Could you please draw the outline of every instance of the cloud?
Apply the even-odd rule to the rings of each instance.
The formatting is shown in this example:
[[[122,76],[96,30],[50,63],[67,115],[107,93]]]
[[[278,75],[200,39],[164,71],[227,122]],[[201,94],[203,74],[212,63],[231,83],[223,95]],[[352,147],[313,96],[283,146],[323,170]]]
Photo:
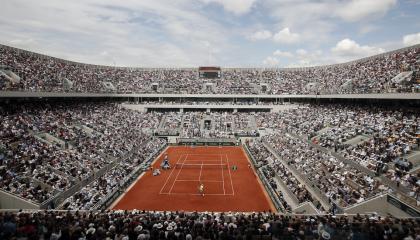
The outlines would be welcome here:
[[[365,57],[385,52],[385,50],[381,48],[368,46],[367,45],[363,46],[360,45],[356,42],[350,39],[347,38],[340,41],[336,44],[336,46],[331,49],[332,53],[336,55],[337,56],[347,58]]]
[[[309,53],[305,50],[303,49],[300,49],[296,50],[297,55],[300,56],[305,56]]]
[[[299,42],[305,42],[311,44],[312,48],[331,41],[336,34],[344,30],[339,28],[343,21],[352,23],[359,22],[363,25],[368,24],[372,21],[382,17],[396,5],[397,0],[266,0],[261,4],[264,8],[266,14],[276,21],[276,25],[282,27],[286,26],[291,30],[299,32]],[[366,33],[375,29],[364,28],[360,32]]]
[[[249,12],[257,0],[203,0],[201,1],[207,4],[211,3],[215,3],[223,6],[223,7],[226,11],[234,13],[236,15],[241,15]]]
[[[270,31],[266,30],[260,30],[262,31],[258,31],[254,33],[250,36],[249,35],[249,39],[253,41],[262,40],[270,39],[272,37],[272,33]]]
[[[375,25],[368,24],[364,24],[360,27],[359,32],[361,34],[365,34],[373,32],[378,30],[379,29],[381,28]]]
[[[332,5],[329,1],[321,0],[298,0],[294,1],[290,0],[269,0],[264,2],[264,7],[267,15],[276,21],[276,27],[282,28],[287,27],[292,33],[299,32],[298,36],[299,42],[307,42],[313,44],[321,44],[329,40],[330,36],[335,29],[337,22],[332,20]]]
[[[420,31],[419,33],[411,34],[403,36],[403,44],[406,46],[410,46],[418,44],[420,44]]]
[[[416,16],[391,22],[391,17],[378,21],[369,21],[379,18],[392,10],[397,0],[209,0],[126,0],[77,0],[71,1],[55,0],[32,1],[28,0],[3,1],[0,10],[0,42],[6,44],[62,58],[89,63],[122,66],[140,66],[145,67],[194,66],[208,64],[209,54],[217,65],[248,66],[262,65],[262,59],[272,63],[278,61],[285,64],[294,61],[298,63],[320,63],[328,59],[328,63],[360,57],[373,53],[381,52],[381,48],[393,49],[409,43],[418,35],[398,39],[396,44],[391,46],[378,42],[377,48],[354,43],[351,52],[336,42],[348,36],[377,31],[379,36],[364,35],[364,41],[369,42],[371,37],[385,36],[384,24],[400,24],[394,35],[400,36],[419,24]],[[413,6],[401,1],[401,12]],[[316,59],[316,49],[323,49],[325,53]],[[305,49],[299,52],[288,46],[297,46]],[[265,41],[253,43],[250,49],[247,41]]]
[[[267,66],[272,66],[270,67],[278,66],[279,64],[279,60],[277,58],[270,56],[267,57],[267,58],[263,60],[263,64]]]
[[[275,42],[289,44],[297,43],[300,39],[300,38],[299,34],[295,33],[292,33],[288,27],[286,27],[281,30],[273,36],[273,39]]]
[[[218,61],[223,57],[221,52],[228,52],[232,51],[227,38],[234,33],[224,25],[211,19],[202,14],[200,6],[194,5],[192,0],[181,0],[177,1],[165,0],[124,1],[110,0],[63,1],[47,0],[37,3],[25,0],[16,0],[3,3],[0,9],[0,41],[6,44],[66,59],[88,63],[124,66],[160,67],[173,66],[195,66],[208,63],[208,47],[203,45],[203,41],[207,41],[213,46],[214,60]]]
[[[280,43],[291,44],[296,43],[300,41],[300,35],[296,33],[292,33],[288,27],[286,27],[281,30],[275,34],[268,30],[261,30],[253,33],[252,35],[248,36],[248,37],[251,41],[264,40],[270,39],[275,42]]]
[[[24,47],[33,45],[36,41],[33,39],[31,38],[27,38],[29,39],[15,39],[8,41],[15,46],[19,46]]]
[[[382,48],[359,44],[353,40],[347,38],[340,41],[333,47],[328,51],[324,52],[318,49],[312,50],[303,49],[301,48],[296,50],[291,61],[285,67],[308,67],[313,66],[328,65],[337,63],[341,63],[373,55],[380,54],[386,51]]]
[[[275,56],[288,58],[292,58],[293,56],[294,55],[290,52],[278,50],[274,51],[276,52],[273,52],[274,57]]]
[[[323,64],[325,60],[325,56],[323,56],[323,52],[320,50],[309,51],[304,49],[298,49],[297,48],[295,56],[294,54],[295,60],[295,61],[291,63],[288,64],[287,67],[303,67],[314,66],[318,65]]]
[[[287,58],[289,60],[281,62],[287,63],[284,67],[303,67],[314,66],[324,64],[331,59],[325,56],[321,50],[314,50],[310,51],[300,48],[295,51],[294,53],[286,51],[277,50],[272,53],[272,56],[268,56],[263,62],[264,65],[275,66],[280,66],[280,57],[283,59]]]
[[[336,10],[336,14],[344,20],[349,22],[353,22],[368,18],[371,18],[385,15],[392,7],[396,5],[397,0],[353,0],[349,1],[340,1]]]

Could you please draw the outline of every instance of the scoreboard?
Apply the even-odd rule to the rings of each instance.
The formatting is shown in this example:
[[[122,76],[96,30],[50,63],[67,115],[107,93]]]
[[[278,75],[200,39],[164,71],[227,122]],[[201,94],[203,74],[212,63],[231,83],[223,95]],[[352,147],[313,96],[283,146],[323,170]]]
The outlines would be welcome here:
[[[199,67],[199,77],[202,78],[208,78],[213,79],[220,78],[221,76],[221,68],[219,67]]]

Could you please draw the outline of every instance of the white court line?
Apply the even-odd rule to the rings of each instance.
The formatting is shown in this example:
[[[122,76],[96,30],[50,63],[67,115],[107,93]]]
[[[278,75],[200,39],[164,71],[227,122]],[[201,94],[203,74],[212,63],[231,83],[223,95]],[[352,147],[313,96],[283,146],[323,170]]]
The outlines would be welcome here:
[[[232,179],[230,166],[229,162],[229,158],[228,158],[227,154],[225,154],[227,161],[229,172],[231,184],[232,190],[232,195],[234,195],[234,188]]]
[[[187,154],[193,156],[199,155],[201,156],[214,155],[224,155],[222,154]]]
[[[223,193],[226,194],[225,188],[224,177],[224,171],[222,166],[222,176],[223,189]],[[222,165],[223,163],[222,158],[222,154],[220,157],[220,164]]]
[[[182,170],[182,165],[177,175],[176,176],[175,180],[174,180],[172,185],[168,193],[169,194],[171,194],[171,192],[174,186],[179,175]],[[188,158],[188,154],[186,154],[186,158]],[[184,160],[185,162],[185,159]]]
[[[113,202],[108,208],[109,209],[113,209],[125,196],[138,182],[147,172],[144,172],[140,174],[135,181],[132,182],[128,188],[124,190],[124,193],[123,193],[114,201]],[[151,164],[151,166],[156,162],[157,162],[162,155],[167,151],[169,147],[167,145],[164,150],[161,151],[157,157],[155,157]]]
[[[172,193],[168,194],[170,193],[162,193],[162,195],[197,195],[201,196],[203,194],[195,193],[177,193],[172,192]],[[206,193],[205,196],[210,196],[208,195],[213,196],[234,196],[234,194],[223,194],[219,193],[221,194],[213,193]]]
[[[201,166],[199,176],[199,181],[201,181],[201,177],[203,168],[203,162],[201,162]]]
[[[162,194],[162,192],[168,181],[175,169],[175,167],[173,167],[172,172],[171,170],[170,174],[166,180],[160,191],[160,194]],[[179,162],[179,160],[186,154],[181,154],[176,163],[177,165]]]
[[[179,179],[175,181],[180,182],[215,182],[220,183],[224,181],[214,180],[193,180],[183,179]]]
[[[184,163],[193,162],[220,162],[220,159],[217,159],[213,160],[185,160]]]

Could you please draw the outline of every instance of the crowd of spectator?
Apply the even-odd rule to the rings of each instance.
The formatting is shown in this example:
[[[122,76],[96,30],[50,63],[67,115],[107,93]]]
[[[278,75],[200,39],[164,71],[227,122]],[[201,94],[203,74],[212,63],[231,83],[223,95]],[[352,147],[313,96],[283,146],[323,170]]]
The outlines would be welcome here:
[[[175,112],[171,112],[169,113],[164,115],[163,117],[163,121],[162,125],[158,130],[160,134],[165,135],[179,135],[182,122],[183,114],[184,113]]]
[[[345,207],[362,202],[379,193],[388,191],[388,187],[382,184],[373,178],[367,175],[355,168],[340,161],[331,155],[321,151],[311,146],[305,142],[287,135],[282,136],[276,135],[265,136],[265,140],[273,146],[281,160],[297,169],[297,172],[307,177],[312,184],[324,194],[329,201],[341,207]]]
[[[264,138],[274,146],[284,160],[318,183],[318,188],[323,189],[337,182],[338,189],[329,188],[330,192],[324,194],[329,198],[339,199],[342,206],[359,202],[386,189],[376,181],[327,154],[317,150],[306,143],[284,135],[285,131],[295,133],[333,151],[379,175],[382,174],[398,184],[409,188],[412,196],[418,198],[420,189],[418,182],[419,176],[409,172],[414,165],[404,157],[419,146],[419,113],[414,110],[395,110],[337,105],[307,105],[277,113],[230,113],[226,112],[142,113],[125,109],[115,104],[92,104],[60,104],[36,106],[27,105],[1,110],[0,151],[0,185],[3,189],[38,203],[42,202],[59,193],[64,191],[76,183],[88,178],[115,159],[120,159],[149,139],[150,135],[147,129],[160,130],[179,132],[181,137],[232,137],[245,131],[256,131],[256,128],[274,128],[274,135]],[[306,190],[278,160],[267,166],[267,171],[276,171],[300,202],[313,200]],[[363,140],[354,144],[345,142],[357,136],[364,136]],[[344,178],[352,182],[346,186]]]
[[[306,105],[298,108],[285,111],[279,114],[267,113],[259,113],[256,118],[258,127],[268,127],[274,129],[277,133],[282,135],[286,132],[294,133],[332,151],[378,175],[384,175],[399,186],[407,187],[410,195],[418,199],[419,193],[419,174],[411,171],[415,165],[406,159],[410,154],[419,149],[420,139],[420,122],[418,110],[407,108],[403,109],[355,106],[331,104],[332,105]]]
[[[306,189],[305,184],[302,184],[283,163],[267,150],[265,146],[259,141],[248,141],[247,144],[250,151],[257,163],[257,167],[262,169],[266,178],[268,178],[270,183],[274,189],[278,192],[280,198],[283,205],[287,210],[291,210],[291,208],[283,196],[281,189],[279,189],[277,183],[275,179],[281,180],[288,189],[290,193],[294,195],[298,202],[296,204],[307,202],[307,201],[316,203],[315,202],[309,191]]]
[[[165,99],[160,101],[158,100],[147,99],[147,100],[143,99],[142,101],[136,102],[129,102],[129,104],[133,104],[154,105],[238,105],[245,106],[268,105],[278,105],[282,104],[280,102],[264,101],[257,101],[253,99],[251,100],[247,99],[230,100],[223,100],[215,98],[207,98],[209,99],[198,100],[194,100],[184,99],[177,101],[167,100]]]
[[[159,151],[164,144],[164,140],[157,138],[145,143],[142,147],[142,151],[135,154],[135,155],[125,159],[117,164],[114,168],[108,171],[98,179],[94,181],[66,200],[63,204],[62,209],[77,210],[86,210],[99,209],[104,200],[108,199],[111,194],[120,193],[123,189],[124,184],[129,180],[130,175],[134,169],[146,160],[147,160]]]
[[[309,115],[311,119],[308,122],[307,111],[305,110],[306,125],[312,125],[314,129],[305,130],[303,126],[294,125],[298,132],[314,137],[313,140],[324,146],[332,148],[345,157],[379,174],[384,174],[392,180],[397,182],[404,186],[411,188],[413,193],[418,192],[418,175],[409,174],[414,164],[408,162],[406,158],[414,150],[418,150],[420,145],[420,116],[418,111],[414,109],[389,109],[382,109],[339,106],[322,106],[308,111],[317,111],[325,114]],[[351,144],[347,143],[347,140],[357,135],[365,137],[360,140],[362,141]],[[329,130],[317,136],[318,131],[326,128]],[[300,110],[296,110],[296,115],[301,115]]]
[[[138,161],[142,161],[163,144],[160,140],[150,141],[150,135],[144,132],[150,128],[157,128],[161,117],[157,114],[146,114],[125,109],[116,104],[96,103],[77,104],[28,104],[8,106],[0,109],[0,188],[29,200],[37,204],[41,203],[79,183],[93,176],[101,169],[116,161],[123,159],[130,154]],[[153,147],[143,146],[146,142],[155,143]],[[124,167],[125,171],[132,170],[133,165]],[[120,167],[128,163],[122,162]]]
[[[54,212],[50,211],[38,212],[0,212],[0,238],[5,239],[106,239],[129,240],[134,239],[145,240],[166,239],[181,240],[204,239],[359,239],[363,240],[396,239],[414,240],[420,237],[419,223],[417,219],[400,219],[370,215],[338,216],[325,215],[311,216],[290,216],[271,213],[223,213],[147,212],[134,210],[132,211],[82,212]]]
[[[160,135],[179,136],[186,138],[192,138],[196,137],[203,138],[233,138],[239,135],[242,136],[258,136],[258,132],[256,130],[255,119],[251,113],[239,112],[234,113],[230,112],[182,112],[184,113],[176,112],[168,112],[162,114],[162,123],[157,131]]]
[[[20,77],[20,81],[10,81],[4,74],[0,74],[0,90],[71,92],[101,92],[108,91],[124,93],[169,93],[210,94],[214,93],[223,94],[253,94],[257,93],[270,94],[317,94],[340,93],[370,93],[395,91],[400,92],[410,92],[417,91],[418,86],[416,75],[404,82],[390,81],[401,72],[417,71],[420,60],[420,47],[416,46],[356,61],[343,64],[306,68],[292,69],[223,69],[220,79],[199,79],[198,69],[151,69],[98,66],[71,62],[5,46],[0,44],[0,66],[12,71]],[[208,83],[212,87],[205,87]]]
[[[385,192],[390,192],[391,188],[378,179],[341,160],[339,156],[363,167],[379,176],[384,176],[398,185],[409,189],[410,195],[416,199],[420,198],[420,174],[411,172],[414,164],[407,160],[407,155],[420,148],[420,117],[418,109],[403,109],[341,105],[305,105],[278,113],[189,112],[143,113],[126,109],[115,103],[37,103],[16,105],[1,105],[0,110],[0,188],[39,205],[89,178],[96,177],[63,202],[60,207],[67,210],[90,210],[99,208],[110,196],[118,193],[136,167],[152,157],[166,142],[151,135],[156,131],[178,134],[182,137],[224,138],[242,134],[256,135],[258,128],[271,128],[271,132],[260,140],[248,141],[248,146],[262,172],[276,192],[284,208],[289,211],[291,207],[277,185],[279,180],[297,200],[297,204],[311,202],[321,212],[325,211],[317,196],[313,196],[309,188],[320,193],[332,206],[347,207],[364,201]],[[249,222],[236,220],[220,225],[214,222],[198,232],[183,232],[175,237],[175,225],[167,225],[163,233],[165,238],[178,239],[181,234],[213,238],[246,237]],[[303,219],[297,217],[286,220],[303,224],[296,227],[289,223],[291,237],[297,237],[309,234],[314,237],[320,236],[318,232],[307,233]],[[27,228],[28,221],[20,222],[20,217],[11,213],[0,216],[0,223],[8,222],[7,226],[22,224]],[[25,218],[48,217],[52,214],[58,215],[58,219],[82,217],[73,214],[55,213],[30,213]],[[163,232],[154,228],[152,223],[142,224],[142,229],[148,228],[148,238],[159,237]],[[55,235],[75,234],[74,230],[53,228],[49,231],[35,233]],[[118,237],[135,237],[132,229],[122,223],[123,230],[118,230]],[[89,233],[101,232],[97,227],[94,232],[88,221],[87,228],[77,233],[87,238]],[[117,236],[116,230],[110,231],[111,224],[102,228],[102,236]],[[267,224],[265,230],[252,230],[253,234],[277,234],[267,230],[274,225]],[[264,145],[262,140],[272,146],[279,158],[275,157]],[[318,217],[312,221],[324,226],[324,221],[335,221]],[[358,234],[379,234],[375,230],[359,230]],[[119,216],[126,213],[97,213],[106,216]],[[413,234],[412,230],[405,233],[400,225],[398,234]],[[110,169],[97,177],[99,171],[112,165]],[[202,214],[177,216],[187,218],[194,216],[199,219]],[[330,151],[322,151],[308,140]],[[273,221],[282,217],[267,214]],[[155,220],[152,213],[140,213]],[[17,228],[13,234],[27,234]],[[247,89],[233,84],[232,88],[243,90]],[[390,228],[382,231],[391,236]],[[231,227],[242,225],[241,231]],[[330,235],[339,234],[336,228]],[[348,230],[345,234],[354,234],[353,230]],[[141,239],[146,238],[147,233],[143,233]],[[348,141],[360,137],[358,141]],[[140,236],[142,230],[135,233]],[[254,76],[248,72],[247,77]]]

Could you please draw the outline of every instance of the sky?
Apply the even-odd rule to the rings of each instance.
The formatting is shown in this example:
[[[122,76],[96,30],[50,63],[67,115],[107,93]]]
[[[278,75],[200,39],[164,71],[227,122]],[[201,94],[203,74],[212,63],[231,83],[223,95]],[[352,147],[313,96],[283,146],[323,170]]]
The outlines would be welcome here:
[[[59,0],[9,0],[1,2],[0,15],[0,44],[21,48],[68,60],[93,64],[134,67],[187,67],[210,66],[235,67],[299,67],[340,63],[420,43],[420,0],[73,0],[69,1]]]

